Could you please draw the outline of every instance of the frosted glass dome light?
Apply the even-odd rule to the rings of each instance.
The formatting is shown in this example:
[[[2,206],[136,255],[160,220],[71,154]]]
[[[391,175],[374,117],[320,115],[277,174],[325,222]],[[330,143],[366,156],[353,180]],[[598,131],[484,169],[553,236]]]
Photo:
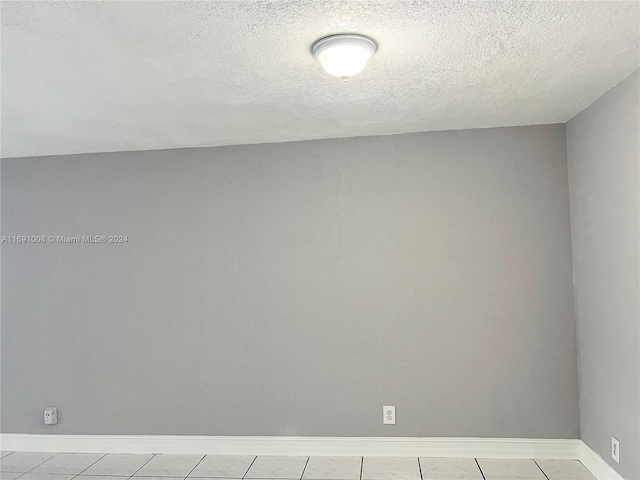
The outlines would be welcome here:
[[[312,46],[312,52],[314,56],[321,64],[326,72],[332,75],[346,79],[361,72],[365,67],[369,60],[377,50],[377,46],[376,42],[369,38],[361,35],[351,34],[339,34],[322,38],[316,41]]]

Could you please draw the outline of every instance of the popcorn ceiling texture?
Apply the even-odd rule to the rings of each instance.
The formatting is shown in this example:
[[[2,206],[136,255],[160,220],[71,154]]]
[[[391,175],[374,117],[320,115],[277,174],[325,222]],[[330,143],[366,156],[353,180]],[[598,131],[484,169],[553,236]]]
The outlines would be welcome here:
[[[170,2],[2,2],[2,157],[240,144],[423,131],[566,122],[639,66],[639,2],[554,2],[348,1],[290,0],[286,1]],[[308,50],[319,37],[344,31],[371,35],[381,46],[364,72],[345,83],[326,74]]]

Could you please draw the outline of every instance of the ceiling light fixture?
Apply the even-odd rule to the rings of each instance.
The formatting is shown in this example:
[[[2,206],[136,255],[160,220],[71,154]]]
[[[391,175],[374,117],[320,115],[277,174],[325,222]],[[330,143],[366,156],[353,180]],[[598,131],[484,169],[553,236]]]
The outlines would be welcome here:
[[[325,71],[334,76],[340,77],[345,80],[352,76],[357,74],[363,70],[369,60],[376,51],[378,46],[375,41],[365,36],[354,34],[339,34],[325,37],[316,41],[312,46],[311,50],[314,56],[322,65]]]

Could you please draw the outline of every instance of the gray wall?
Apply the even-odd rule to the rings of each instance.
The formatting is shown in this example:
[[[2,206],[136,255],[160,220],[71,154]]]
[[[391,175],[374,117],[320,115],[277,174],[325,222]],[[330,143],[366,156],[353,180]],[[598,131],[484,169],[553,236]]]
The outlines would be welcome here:
[[[8,432],[119,434],[550,437],[575,438],[579,433],[577,373],[565,129],[564,124],[517,128],[476,130],[218,148],[5,160],[2,164],[2,234],[83,235],[129,235],[128,245],[2,245],[2,430]],[[61,423],[53,428],[40,424],[43,407],[59,406]],[[397,426],[382,426],[382,405],[397,405]]]
[[[566,124],[571,201],[571,215],[576,306],[579,346],[581,435],[583,440],[628,479],[640,479],[640,259],[639,210],[640,120],[640,73],[636,72]],[[611,435],[620,441],[621,462],[618,466],[611,458]]]

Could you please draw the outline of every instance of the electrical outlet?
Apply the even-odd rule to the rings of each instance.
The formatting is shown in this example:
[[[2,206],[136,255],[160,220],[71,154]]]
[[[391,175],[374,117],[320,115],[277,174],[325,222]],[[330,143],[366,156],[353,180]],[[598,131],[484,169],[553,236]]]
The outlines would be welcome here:
[[[383,424],[395,425],[396,421],[396,417],[395,406],[383,406]]]
[[[48,425],[54,425],[58,423],[57,420],[57,408],[55,407],[47,407],[44,411],[44,423]]]
[[[620,446],[619,442],[615,437],[611,437],[611,455],[614,461],[618,463],[620,463]]]

